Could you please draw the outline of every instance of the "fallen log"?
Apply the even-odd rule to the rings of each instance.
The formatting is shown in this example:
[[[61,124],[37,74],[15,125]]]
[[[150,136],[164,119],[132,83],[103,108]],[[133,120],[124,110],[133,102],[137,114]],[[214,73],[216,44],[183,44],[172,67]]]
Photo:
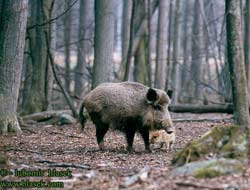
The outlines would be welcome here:
[[[169,111],[177,113],[182,113],[186,112],[193,113],[233,113],[233,106],[230,104],[226,105],[173,105],[169,106]]]
[[[203,118],[199,119],[198,117],[198,119],[192,118],[183,118],[173,119],[171,120],[175,123],[188,122],[208,122],[215,123],[228,122],[232,122],[234,118],[232,117],[226,117],[224,118]]]
[[[28,115],[23,116],[21,117],[23,121],[27,120],[31,120],[39,122],[48,120],[52,118],[58,118],[63,114],[72,114],[72,111],[70,110],[50,110],[52,111],[47,111],[35,113]]]

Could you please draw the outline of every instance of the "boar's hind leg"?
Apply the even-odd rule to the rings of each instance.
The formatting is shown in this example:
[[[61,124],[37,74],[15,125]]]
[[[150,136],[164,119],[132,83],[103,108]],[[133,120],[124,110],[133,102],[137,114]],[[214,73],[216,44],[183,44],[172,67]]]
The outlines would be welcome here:
[[[130,152],[132,151],[132,148],[135,134],[135,130],[132,128],[127,128],[125,132],[127,141],[127,151]]]
[[[109,128],[109,125],[107,124],[102,123],[98,122],[96,125],[95,123],[96,127],[96,136],[98,145],[100,150],[103,150],[104,148],[104,140],[103,140],[105,135]]]
[[[143,129],[139,131],[144,141],[145,147],[146,150],[150,152],[151,152],[149,140],[149,131],[145,129]]]

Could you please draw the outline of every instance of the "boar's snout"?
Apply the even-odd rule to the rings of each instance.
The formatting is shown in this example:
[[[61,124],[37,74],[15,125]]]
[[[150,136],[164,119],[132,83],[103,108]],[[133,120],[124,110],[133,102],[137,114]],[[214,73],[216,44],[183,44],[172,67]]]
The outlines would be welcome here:
[[[163,121],[162,120],[161,126],[162,124],[162,128],[169,134],[173,133],[175,131],[174,128],[173,124],[171,119],[167,119]]]

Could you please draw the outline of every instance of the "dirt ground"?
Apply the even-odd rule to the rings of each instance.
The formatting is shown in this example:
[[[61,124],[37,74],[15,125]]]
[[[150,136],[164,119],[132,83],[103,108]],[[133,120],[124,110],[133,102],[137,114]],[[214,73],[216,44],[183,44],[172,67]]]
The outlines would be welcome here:
[[[0,136],[0,155],[5,155],[8,159],[7,164],[0,164],[0,186],[2,181],[17,181],[28,180],[32,182],[41,180],[45,182],[60,182],[51,185],[63,185],[63,189],[146,189],[158,189],[181,190],[198,189],[245,190],[250,189],[250,166],[246,165],[245,171],[241,174],[219,177],[211,179],[196,179],[192,177],[170,177],[169,173],[173,167],[171,165],[171,160],[174,154],[182,148],[190,141],[200,137],[200,136],[213,127],[222,123],[202,122],[181,122],[175,123],[176,129],[176,136],[175,151],[169,152],[163,149],[154,148],[152,153],[147,153],[144,149],[143,141],[139,135],[136,135],[134,143],[134,153],[128,154],[125,149],[126,143],[124,135],[116,131],[109,131],[105,137],[105,151],[99,151],[95,137],[95,129],[92,123],[89,122],[82,133],[79,126],[66,125],[62,126],[23,127],[23,133],[17,136],[9,135]],[[220,118],[231,117],[231,115],[223,114],[172,114],[172,118]],[[45,172],[42,177],[21,177],[15,176],[15,168],[19,171],[23,170],[30,171],[39,171],[39,169]],[[67,177],[48,177],[48,169],[58,171],[64,171],[59,174]],[[58,188],[39,188],[42,189],[60,189]],[[141,173],[137,179],[138,172]]]

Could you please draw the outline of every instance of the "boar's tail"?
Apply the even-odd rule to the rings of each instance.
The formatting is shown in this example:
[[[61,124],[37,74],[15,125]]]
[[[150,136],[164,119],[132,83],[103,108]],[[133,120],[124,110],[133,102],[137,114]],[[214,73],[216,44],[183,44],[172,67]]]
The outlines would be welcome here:
[[[81,105],[79,112],[79,117],[80,123],[82,127],[82,132],[84,130],[86,119],[83,112],[84,110],[84,101]]]

